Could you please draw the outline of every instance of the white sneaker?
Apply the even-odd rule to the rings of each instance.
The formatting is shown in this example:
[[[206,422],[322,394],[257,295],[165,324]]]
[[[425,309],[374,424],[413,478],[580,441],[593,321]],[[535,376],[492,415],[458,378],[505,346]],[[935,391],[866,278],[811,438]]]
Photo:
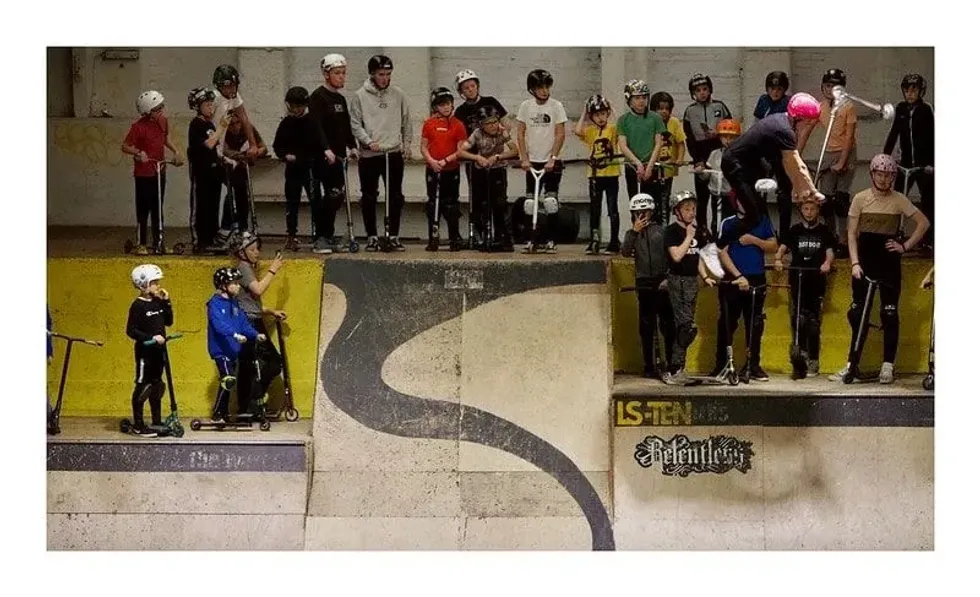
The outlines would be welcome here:
[[[724,270],[720,262],[719,253],[719,249],[715,243],[709,243],[701,249],[700,256],[706,267],[716,278],[721,279],[724,277]]]
[[[879,375],[879,383],[884,384],[890,384],[894,382],[894,367],[893,363],[886,362],[882,364]]]
[[[848,365],[845,365],[842,369],[832,375],[828,376],[828,380],[834,382],[841,382],[846,374],[848,370]]]

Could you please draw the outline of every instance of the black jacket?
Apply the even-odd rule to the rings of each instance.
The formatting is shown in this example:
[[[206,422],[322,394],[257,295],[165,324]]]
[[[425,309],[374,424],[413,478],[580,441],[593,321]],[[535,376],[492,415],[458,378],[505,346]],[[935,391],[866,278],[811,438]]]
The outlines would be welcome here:
[[[315,159],[320,158],[325,150],[321,145],[319,135],[315,128],[315,124],[308,113],[301,116],[288,115],[281,120],[275,134],[272,148],[278,158],[285,160],[286,155],[296,155],[296,163],[300,165],[310,165]]]
[[[350,114],[346,98],[342,94],[329,90],[321,85],[311,94],[309,102],[309,114],[312,120],[321,145],[332,150],[340,158],[346,157],[346,148],[356,148],[356,143],[351,127]]]
[[[883,153],[891,155],[897,139],[901,152],[901,163],[902,167],[934,166],[934,147],[935,141],[934,116],[932,106],[926,102],[920,101],[913,105],[903,101],[896,106],[894,121],[885,143]]]

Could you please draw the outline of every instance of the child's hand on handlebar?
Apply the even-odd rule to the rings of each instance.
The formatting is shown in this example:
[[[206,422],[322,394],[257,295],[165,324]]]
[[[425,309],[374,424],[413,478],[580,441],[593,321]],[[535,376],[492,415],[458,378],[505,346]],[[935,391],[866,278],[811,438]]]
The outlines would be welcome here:
[[[241,334],[235,333],[234,332],[233,337],[239,344],[244,344],[247,340],[246,336],[245,336]]]
[[[264,342],[267,340],[267,336],[264,334],[258,334],[256,338],[257,341],[260,342]]]
[[[165,336],[160,335],[156,335],[152,338],[158,345],[162,345],[165,344],[166,340]]]

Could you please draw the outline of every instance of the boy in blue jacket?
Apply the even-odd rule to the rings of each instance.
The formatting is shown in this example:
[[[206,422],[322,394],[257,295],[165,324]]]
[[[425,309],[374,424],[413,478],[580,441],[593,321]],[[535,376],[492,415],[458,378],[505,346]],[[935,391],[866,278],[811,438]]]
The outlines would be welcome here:
[[[241,290],[240,282],[242,275],[238,268],[224,267],[214,272],[213,281],[216,291],[207,304],[208,326],[208,348],[209,354],[216,364],[221,378],[212,416],[212,422],[225,422],[228,417],[229,402],[231,391],[235,384],[238,357],[241,351],[241,345],[248,341],[263,342],[267,339],[264,334],[259,334],[251,324],[236,298]]]

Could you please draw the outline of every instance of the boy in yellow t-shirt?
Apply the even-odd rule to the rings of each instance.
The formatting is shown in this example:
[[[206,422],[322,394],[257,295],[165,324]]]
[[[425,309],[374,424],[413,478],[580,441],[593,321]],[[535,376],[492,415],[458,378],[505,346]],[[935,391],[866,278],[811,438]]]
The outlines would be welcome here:
[[[657,162],[665,162],[680,163],[684,160],[686,148],[686,137],[681,120],[672,116],[674,101],[669,93],[662,91],[653,94],[651,101],[652,108],[659,114],[666,125],[667,131],[661,134],[663,143],[662,148],[657,157]],[[678,167],[665,167],[663,171],[663,178],[658,181],[661,187],[661,196],[670,198],[672,189],[672,180],[679,172]],[[665,227],[668,222],[664,222]]]
[[[599,228],[603,194],[605,194],[610,227],[610,238],[605,251],[606,254],[618,254],[620,250],[619,234],[618,185],[620,170],[619,164],[613,161],[619,138],[615,122],[610,122],[611,108],[610,103],[602,95],[592,95],[586,103],[573,132],[590,148],[588,173],[590,204],[590,241],[586,248],[586,254],[598,255],[600,251],[600,241]]]

